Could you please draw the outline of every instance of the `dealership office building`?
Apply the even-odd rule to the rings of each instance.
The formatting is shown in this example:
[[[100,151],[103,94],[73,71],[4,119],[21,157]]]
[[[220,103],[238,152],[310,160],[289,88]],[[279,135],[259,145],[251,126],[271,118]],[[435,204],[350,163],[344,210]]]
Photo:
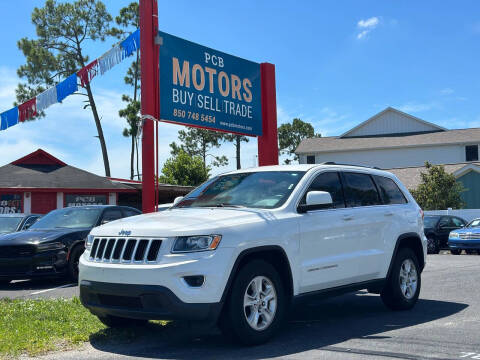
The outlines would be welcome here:
[[[142,187],[141,182],[121,179],[106,178],[69,165],[43,150],[40,149],[0,168],[0,213],[28,213],[44,214],[52,210],[70,206],[75,206],[99,204],[123,205],[135,207],[141,209],[141,193]],[[159,184],[158,191],[160,203],[172,202],[175,197],[182,196],[191,191],[192,187]]]

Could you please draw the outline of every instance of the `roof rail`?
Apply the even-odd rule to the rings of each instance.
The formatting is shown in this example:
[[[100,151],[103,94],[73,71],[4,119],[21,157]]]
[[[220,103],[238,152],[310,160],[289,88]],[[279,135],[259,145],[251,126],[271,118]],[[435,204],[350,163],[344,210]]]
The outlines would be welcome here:
[[[380,168],[376,167],[360,165],[348,164],[342,163],[338,163],[331,161],[328,161],[320,163],[322,165],[333,165],[348,166],[357,167],[368,168],[372,169],[381,170]]]

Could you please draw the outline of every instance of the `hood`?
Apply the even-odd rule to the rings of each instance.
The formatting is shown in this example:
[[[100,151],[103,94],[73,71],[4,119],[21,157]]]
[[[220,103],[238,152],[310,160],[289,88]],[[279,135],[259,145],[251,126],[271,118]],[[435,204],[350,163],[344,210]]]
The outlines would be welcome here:
[[[86,237],[90,231],[90,229],[50,229],[46,230],[29,230],[7,234],[0,236],[0,246],[5,245],[35,244],[43,242],[47,242],[56,240],[60,241],[67,238],[75,238],[75,240],[82,239]]]
[[[471,228],[462,228],[454,230],[452,230],[452,232],[461,233],[480,233],[480,227],[475,227]]]
[[[227,228],[250,223],[270,221],[276,218],[275,212],[262,209],[240,208],[226,208],[181,208],[168,210],[157,213],[153,213],[135,216],[122,219],[103,225],[92,230],[92,234],[96,236],[117,236],[127,234],[127,236],[159,236],[164,237],[188,235],[211,234]]]

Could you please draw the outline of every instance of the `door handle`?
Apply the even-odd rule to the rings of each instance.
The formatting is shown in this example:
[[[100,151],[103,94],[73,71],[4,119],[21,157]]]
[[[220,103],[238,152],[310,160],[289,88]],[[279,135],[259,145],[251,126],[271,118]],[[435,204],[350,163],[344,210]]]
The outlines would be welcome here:
[[[343,215],[343,217],[342,217],[344,221],[348,221],[353,220],[353,215]]]

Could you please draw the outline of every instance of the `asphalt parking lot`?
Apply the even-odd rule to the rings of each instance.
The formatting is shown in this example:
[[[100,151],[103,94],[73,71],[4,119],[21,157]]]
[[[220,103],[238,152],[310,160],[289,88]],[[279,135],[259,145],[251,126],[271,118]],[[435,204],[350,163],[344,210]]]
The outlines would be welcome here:
[[[428,264],[423,274],[420,300],[415,308],[408,312],[392,312],[386,309],[378,296],[361,292],[324,300],[317,300],[292,310],[288,323],[278,336],[268,344],[251,348],[242,347],[230,342],[220,335],[216,329],[171,323],[165,326],[153,325],[136,340],[129,343],[98,343],[93,341],[80,350],[49,354],[41,359],[123,359],[132,358],[155,359],[358,359],[480,359],[480,255],[455,256],[444,254],[428,256]],[[0,290],[0,297],[70,296],[77,294],[77,286],[58,288],[62,284],[56,283],[50,287],[43,281],[16,283]],[[32,294],[43,290],[50,290],[42,293]]]

